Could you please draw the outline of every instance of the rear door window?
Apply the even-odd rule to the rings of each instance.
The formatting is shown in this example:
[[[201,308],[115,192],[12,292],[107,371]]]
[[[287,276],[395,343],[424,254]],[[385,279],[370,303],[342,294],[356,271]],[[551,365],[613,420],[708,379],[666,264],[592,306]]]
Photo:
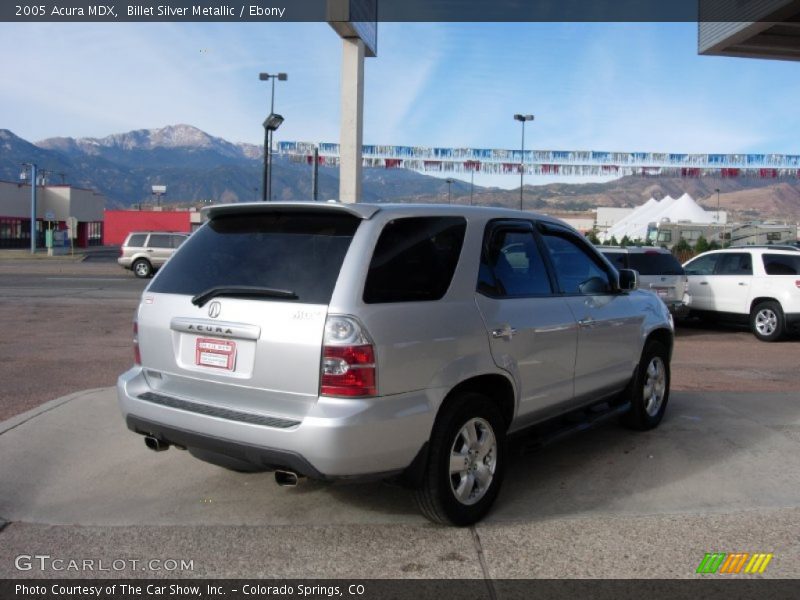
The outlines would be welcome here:
[[[762,258],[766,275],[800,275],[800,255],[796,256],[791,255],[773,254],[764,254]]]
[[[377,243],[370,264],[362,300],[368,304],[417,301],[434,301],[442,298],[449,287],[458,263],[466,228],[466,220],[460,217],[412,217],[396,219],[385,224]]]
[[[154,248],[172,248],[171,239],[172,236],[163,234],[151,234],[149,239],[148,246]]]
[[[533,233],[532,226],[501,226],[494,230],[482,254],[479,272],[478,292],[494,298],[547,295],[552,294],[551,282]]]
[[[190,236],[163,268],[150,287],[151,292],[194,295],[216,286],[255,286],[291,291],[300,303],[329,304],[344,258],[361,219],[348,214],[276,211],[272,212],[224,215],[215,218]]]
[[[176,235],[172,235],[171,237],[170,235],[171,241],[171,247],[174,248],[178,248],[187,238],[184,236]]]
[[[715,274],[722,275],[752,275],[752,261],[749,253],[725,253],[720,259],[717,265]]]

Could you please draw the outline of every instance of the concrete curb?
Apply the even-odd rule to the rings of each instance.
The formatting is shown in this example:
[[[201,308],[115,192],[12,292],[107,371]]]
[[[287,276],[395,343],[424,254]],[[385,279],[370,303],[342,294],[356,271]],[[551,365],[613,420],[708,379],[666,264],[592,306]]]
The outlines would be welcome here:
[[[10,418],[4,421],[0,422],[0,435],[1,435],[31,420],[40,415],[50,411],[77,398],[85,395],[114,388],[112,387],[105,387],[88,389],[72,393],[47,402],[32,409]]]

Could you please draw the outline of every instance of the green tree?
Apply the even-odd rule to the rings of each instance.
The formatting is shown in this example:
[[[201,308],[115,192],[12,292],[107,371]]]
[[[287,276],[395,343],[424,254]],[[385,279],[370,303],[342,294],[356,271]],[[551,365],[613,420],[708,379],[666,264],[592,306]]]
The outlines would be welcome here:
[[[697,240],[694,247],[695,252],[699,254],[708,251],[710,248],[708,240],[703,236],[701,235]]]
[[[620,242],[620,246],[625,247],[631,245],[632,243],[628,235],[624,235]]]
[[[721,248],[720,243],[715,240],[711,240],[713,241],[709,242],[708,249],[711,250],[717,250]]]
[[[594,245],[599,245],[600,241],[596,234],[595,230],[590,230],[586,235],[587,240]]]
[[[673,252],[689,252],[693,250],[691,246],[686,239],[682,238],[673,246]]]
[[[619,243],[616,237],[612,235],[610,239],[607,241],[609,242],[608,245],[613,246],[619,246]]]

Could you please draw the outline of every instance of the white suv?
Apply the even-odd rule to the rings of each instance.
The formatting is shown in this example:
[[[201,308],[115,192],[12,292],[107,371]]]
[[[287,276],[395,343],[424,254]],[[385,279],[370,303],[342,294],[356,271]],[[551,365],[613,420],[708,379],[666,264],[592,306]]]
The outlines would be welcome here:
[[[800,253],[791,250],[773,249],[768,247],[750,248],[743,247],[707,252],[683,264],[689,282],[689,291],[692,297],[691,314],[698,316],[711,316],[749,322],[754,335],[762,341],[777,341],[800,323]]]

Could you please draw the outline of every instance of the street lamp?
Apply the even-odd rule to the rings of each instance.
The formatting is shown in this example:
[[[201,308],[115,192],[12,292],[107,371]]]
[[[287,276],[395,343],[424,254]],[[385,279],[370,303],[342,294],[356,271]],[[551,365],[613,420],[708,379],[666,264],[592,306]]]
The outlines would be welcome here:
[[[272,200],[271,189],[271,149],[273,132],[278,128],[283,121],[283,117],[274,113],[275,80],[284,81],[288,80],[288,75],[284,73],[271,74],[265,73],[259,73],[259,80],[264,81],[272,80],[270,114],[264,122],[264,164],[262,188],[262,201]]]
[[[445,180],[448,186],[448,204],[451,204],[451,186],[454,181],[454,179],[450,178],[448,178]]]
[[[515,114],[514,119],[521,122],[522,130],[521,157],[520,158],[520,210],[523,210],[523,195],[524,173],[524,160],[525,138],[525,122],[534,120],[534,115],[528,114],[525,115],[521,114]]]
[[[35,254],[36,250],[36,215],[37,193],[36,189],[37,183],[37,165],[34,163],[22,163],[22,170],[20,173],[20,180],[25,181],[27,178],[27,170],[30,169],[31,195],[31,208],[30,231],[30,250],[31,254]]]

